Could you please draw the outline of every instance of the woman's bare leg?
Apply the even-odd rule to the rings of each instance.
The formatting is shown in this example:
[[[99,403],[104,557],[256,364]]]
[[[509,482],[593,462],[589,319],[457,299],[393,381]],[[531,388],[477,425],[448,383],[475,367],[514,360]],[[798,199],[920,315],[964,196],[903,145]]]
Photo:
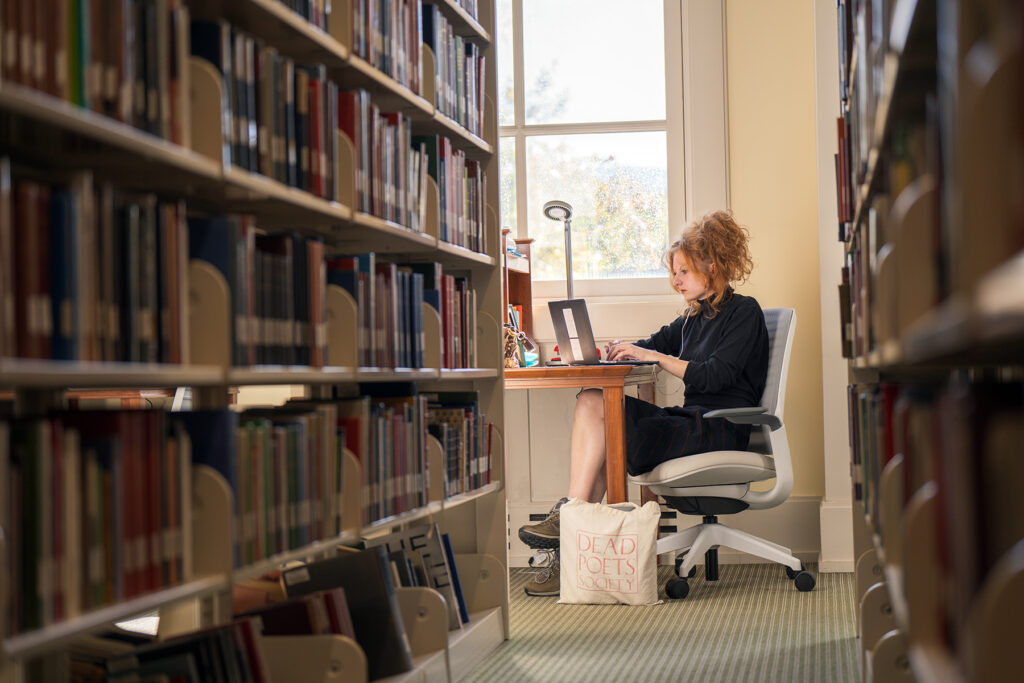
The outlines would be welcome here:
[[[570,481],[569,496],[592,502],[601,502],[606,490],[605,459],[604,407],[602,391],[596,389],[586,389],[579,393],[575,409],[571,440]]]

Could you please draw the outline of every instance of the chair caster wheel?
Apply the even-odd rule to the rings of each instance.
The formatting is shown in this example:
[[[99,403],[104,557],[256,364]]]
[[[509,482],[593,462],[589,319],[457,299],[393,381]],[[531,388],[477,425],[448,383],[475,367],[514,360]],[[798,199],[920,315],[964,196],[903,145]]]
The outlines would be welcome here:
[[[796,576],[797,576],[799,572],[804,570],[804,566],[801,561],[800,570],[798,571],[793,569],[788,566],[784,566],[785,571],[787,576],[790,580],[794,580]]]
[[[679,577],[681,567],[685,559],[685,553],[675,559],[675,575]],[[697,571],[695,566],[690,569],[687,578],[693,578],[696,574]]]
[[[803,592],[811,591],[816,586],[816,578],[810,573],[805,571],[801,571],[794,574],[794,584],[798,591]]]
[[[682,599],[688,596],[689,590],[688,580],[684,578],[673,578],[668,581],[665,586],[666,595],[672,599]]]

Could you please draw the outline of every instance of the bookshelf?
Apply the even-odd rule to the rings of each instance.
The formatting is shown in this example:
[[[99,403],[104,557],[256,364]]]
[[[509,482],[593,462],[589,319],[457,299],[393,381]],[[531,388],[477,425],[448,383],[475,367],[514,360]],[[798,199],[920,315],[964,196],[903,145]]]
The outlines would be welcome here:
[[[143,485],[160,506],[114,487],[122,516],[107,537],[71,523],[73,510],[103,495],[84,490],[25,534],[23,509],[7,502],[17,489],[19,504],[48,508],[88,475],[101,441],[129,437],[90,435],[93,412],[74,408],[76,396],[127,396],[191,386],[193,411],[226,414],[240,386],[300,386],[307,402],[353,400],[401,385],[420,395],[474,393],[480,450],[490,429],[502,433],[502,249],[498,226],[495,22],[493,0],[419,0],[377,3],[389,15],[378,46],[355,0],[284,2],[276,0],[168,0],[119,3],[93,0],[50,16],[32,2],[6,2],[0,15],[0,292],[0,396],[14,396],[0,421],[0,683],[66,678],[70,651],[83,638],[133,616],[159,610],[161,639],[230,622],[232,587],[290,563],[331,556],[339,545],[430,521],[449,533],[471,620],[449,633],[441,595],[429,588],[398,588],[399,603],[414,655],[415,669],[393,680],[458,681],[509,635],[503,443],[495,437],[488,459],[448,479],[449,456],[423,420],[402,424],[411,441],[386,446],[434,475],[427,479],[391,473],[393,490],[375,492],[368,453],[326,449],[321,479],[309,479],[310,513],[297,501],[300,537],[256,552],[250,512],[254,489],[193,458],[210,445],[176,427],[185,415],[162,410],[118,411],[136,438],[159,438],[160,460],[117,460],[117,476]],[[260,639],[269,680],[367,680],[367,657],[357,643],[341,635]],[[403,273],[383,290],[395,303],[361,298],[330,279],[335,258],[372,253],[386,272]],[[19,281],[18,248],[32,231],[25,207],[52,232],[29,255],[63,278]],[[226,271],[197,255],[189,237],[217,230],[220,220],[238,237]],[[218,27],[231,46],[224,54],[238,79],[201,55],[192,30],[198,22]],[[377,132],[347,133],[335,92],[363,92],[363,121]],[[81,575],[117,585],[94,600],[75,578],[76,564],[101,545],[108,573],[80,566]],[[428,263],[450,288],[436,303],[414,287]],[[271,93],[283,94],[284,73],[308,83],[308,99],[281,105]],[[109,243],[105,225],[138,227],[138,252],[128,246],[129,232]],[[51,436],[50,459],[24,449]],[[27,556],[39,557],[38,578],[26,585]],[[27,186],[50,202],[28,203],[17,192]],[[130,283],[140,300],[114,310]],[[429,11],[435,32],[417,33]],[[13,309],[22,296],[33,297],[32,309]],[[247,412],[232,405],[241,433]],[[24,494],[22,475],[34,477],[30,496]],[[148,484],[166,466],[164,486]],[[118,273],[105,285],[104,264]],[[341,478],[334,490],[325,474]]]
[[[1008,3],[977,4],[952,0],[895,0],[881,3],[841,0],[838,7],[841,114],[838,122],[837,179],[839,237],[846,244],[840,291],[844,353],[848,359],[856,566],[863,680],[982,681],[1014,678],[1019,667],[1012,639],[1022,626],[1024,529],[1019,499],[1013,492],[1024,480],[1016,450],[1022,436],[1024,363],[1024,269],[1024,212],[1014,187],[1024,166],[1024,138],[1019,101],[1022,10]]]
[[[503,299],[505,314],[504,322],[508,322],[507,305],[518,305],[522,308],[521,321],[521,329],[532,338],[534,334],[532,301],[531,244],[534,238],[514,238],[515,254],[505,249],[502,256],[503,280],[504,284]],[[504,228],[503,237],[507,236],[511,231]]]

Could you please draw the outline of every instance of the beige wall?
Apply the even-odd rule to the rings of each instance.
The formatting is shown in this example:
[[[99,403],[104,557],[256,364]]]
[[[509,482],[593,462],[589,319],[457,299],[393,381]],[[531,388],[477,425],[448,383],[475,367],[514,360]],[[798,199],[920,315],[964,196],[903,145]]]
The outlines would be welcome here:
[[[763,307],[790,306],[796,309],[797,323],[785,409],[788,436],[793,456],[795,475],[794,495],[824,496],[821,330],[818,235],[817,169],[815,139],[814,45],[813,6],[804,0],[728,0],[726,12],[730,202],[737,219],[751,230],[755,268],[752,279],[740,290],[757,298]]]

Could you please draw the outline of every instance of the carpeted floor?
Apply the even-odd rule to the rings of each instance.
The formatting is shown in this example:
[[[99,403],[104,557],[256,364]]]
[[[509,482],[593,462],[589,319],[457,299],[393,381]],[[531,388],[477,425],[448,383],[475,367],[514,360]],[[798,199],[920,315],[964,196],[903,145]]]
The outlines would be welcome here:
[[[697,683],[842,683],[860,680],[856,635],[853,573],[817,573],[816,565],[807,568],[817,576],[817,588],[804,594],[796,590],[781,566],[764,564],[722,565],[719,582],[704,582],[702,566],[691,583],[690,595],[682,601],[667,600],[661,605],[641,607],[557,604],[557,598],[532,598],[524,594],[523,585],[533,578],[533,570],[513,569],[511,573],[510,637],[463,681],[477,682],[534,681],[638,682],[681,681]],[[664,600],[664,582],[671,576],[671,567],[660,567],[659,586]]]

